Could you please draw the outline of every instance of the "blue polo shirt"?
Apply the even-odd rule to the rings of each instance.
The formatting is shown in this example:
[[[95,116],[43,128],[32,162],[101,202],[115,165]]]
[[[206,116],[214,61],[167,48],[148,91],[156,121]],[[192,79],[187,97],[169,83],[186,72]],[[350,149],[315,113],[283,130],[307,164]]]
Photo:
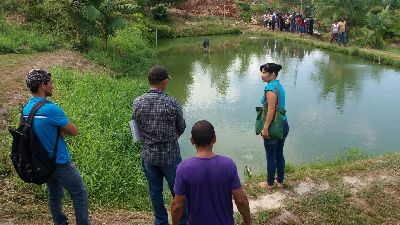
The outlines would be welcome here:
[[[44,148],[49,153],[49,157],[53,158],[53,152],[55,144],[57,133],[57,127],[62,128],[68,124],[69,120],[66,116],[64,112],[59,106],[52,102],[46,99],[39,97],[32,97],[23,109],[23,118],[26,120],[33,106],[37,103],[44,100],[48,102],[38,110],[35,114],[33,121],[33,130],[36,136]],[[62,164],[66,163],[70,161],[70,155],[67,149],[66,143],[60,135],[58,143],[58,147],[56,161],[57,164]]]
[[[264,93],[267,91],[271,91],[275,93],[276,93],[276,88],[278,89],[279,93],[280,103],[279,107],[281,108],[279,109],[286,109],[285,106],[285,92],[282,86],[279,82],[279,80],[272,80],[271,82],[266,85],[264,89]],[[261,99],[261,103],[264,104],[264,100],[265,96],[264,94]],[[267,101],[266,108],[268,108],[268,103]],[[287,117],[285,114],[285,118],[287,121]]]

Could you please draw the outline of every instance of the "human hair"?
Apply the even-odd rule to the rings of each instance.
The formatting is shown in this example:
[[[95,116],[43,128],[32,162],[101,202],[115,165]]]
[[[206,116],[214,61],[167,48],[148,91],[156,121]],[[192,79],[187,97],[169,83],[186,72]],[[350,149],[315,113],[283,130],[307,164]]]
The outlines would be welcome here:
[[[51,73],[41,69],[32,69],[32,70],[28,72],[26,79],[26,84],[32,93],[37,93],[41,84],[47,84],[51,79]]]
[[[159,65],[155,65],[150,68],[148,74],[148,80],[151,85],[158,84],[162,82],[162,81],[166,79],[170,79],[170,77],[167,71],[163,66]]]
[[[279,64],[273,63],[267,63],[260,66],[260,71],[263,72],[263,71],[271,73],[275,73],[275,74],[277,77],[279,72],[282,68],[283,67]]]
[[[201,121],[196,122],[193,126],[191,131],[192,139],[195,145],[203,147],[210,145],[215,137],[216,137],[214,127],[209,121],[205,120],[201,120]]]

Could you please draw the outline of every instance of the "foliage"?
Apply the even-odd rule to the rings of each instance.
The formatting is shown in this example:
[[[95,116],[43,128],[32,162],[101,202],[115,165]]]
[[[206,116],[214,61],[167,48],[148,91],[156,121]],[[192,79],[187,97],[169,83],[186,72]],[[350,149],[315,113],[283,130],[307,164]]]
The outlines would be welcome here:
[[[212,23],[201,23],[203,24],[198,24],[189,26],[189,25],[184,27],[177,30],[176,36],[179,37],[200,36],[209,35],[230,34],[237,34],[241,33],[240,29],[235,27],[224,25]]]
[[[145,83],[129,79],[114,79],[104,74],[84,74],[61,68],[56,68],[51,71],[53,75],[56,88],[52,100],[61,106],[69,117],[80,129],[80,136],[67,138],[68,147],[88,189],[90,201],[104,205],[116,205],[143,210],[149,208],[147,185],[141,167],[140,147],[136,144],[132,144],[130,129],[128,123],[131,117],[131,105],[134,98],[143,93],[147,87]]]
[[[238,6],[240,7],[240,18],[247,22],[249,22],[251,20],[252,12],[250,5],[244,2],[238,2]]]
[[[137,28],[131,27],[121,30],[117,31],[116,35],[110,38],[108,47],[105,49],[95,46],[85,55],[89,58],[94,60],[118,73],[118,76],[136,76],[141,74],[145,69],[150,61],[152,56],[152,52],[147,42],[143,38],[140,31]]]
[[[11,25],[4,22],[0,22],[2,34],[0,37],[0,53],[28,53],[48,51],[57,48],[57,41],[50,35],[42,34],[34,30],[29,29],[15,25]]]
[[[159,4],[172,5],[176,6],[187,1],[188,0],[137,0],[137,4],[142,7],[144,8],[149,7],[151,7]]]
[[[149,28],[151,29],[152,36],[153,36],[151,41],[155,40],[155,34],[157,30],[157,38],[160,39],[166,39],[175,37],[175,34],[174,29],[172,26],[165,24],[156,24],[152,23],[154,24],[149,24]]]
[[[86,4],[79,5],[77,9],[82,14],[80,15],[90,23],[84,25],[88,26],[90,27],[79,27],[83,30],[88,29],[94,31],[93,33],[98,35],[101,39],[103,48],[107,48],[108,40],[110,36],[114,35],[116,30],[124,27],[126,22],[123,16],[130,13],[134,12],[137,6],[131,3],[121,0],[112,1],[108,0],[88,0]]]
[[[152,8],[151,12],[152,16],[153,19],[164,22],[168,22],[169,20],[169,15],[167,11],[167,7],[166,5],[161,3],[162,4],[158,4]]]

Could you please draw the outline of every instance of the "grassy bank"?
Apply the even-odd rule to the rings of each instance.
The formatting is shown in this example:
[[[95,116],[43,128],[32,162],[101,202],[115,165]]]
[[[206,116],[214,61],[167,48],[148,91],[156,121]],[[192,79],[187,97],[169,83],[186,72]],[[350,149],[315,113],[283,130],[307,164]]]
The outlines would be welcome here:
[[[253,215],[256,224],[273,224],[284,221],[285,224],[397,224],[400,220],[400,197],[400,153],[389,154],[376,158],[369,158],[361,151],[353,150],[335,160],[328,162],[316,162],[300,166],[292,166],[287,169],[284,192],[262,189],[257,186],[258,182],[265,180],[265,173],[246,179],[244,186],[245,191],[251,199],[256,199],[262,196],[282,193],[286,195],[283,206],[275,209],[262,210]]]
[[[271,31],[262,31],[256,33],[258,34],[260,33],[264,36],[276,39],[285,41],[294,42],[302,45],[306,44],[318,48],[326,50],[340,53],[360,57],[366,59],[371,60],[376,63],[390,65],[400,67],[400,55],[395,52],[391,51],[378,50],[365,48],[360,48],[355,46],[341,47],[336,44],[331,44],[328,42],[322,41],[314,37],[308,36],[301,38],[299,36],[292,33],[280,32],[276,32],[272,33]]]
[[[51,71],[53,75],[56,88],[52,100],[62,107],[72,122],[76,124],[80,131],[80,136],[67,138],[68,146],[74,162],[81,173],[89,192],[91,204],[107,207],[118,207],[145,210],[149,209],[149,204],[147,190],[147,185],[141,167],[140,146],[132,144],[130,131],[128,123],[131,117],[131,107],[133,100],[147,89],[147,83],[127,78],[115,79],[105,74],[84,74],[67,69],[56,68]],[[37,198],[46,200],[45,186],[39,187],[32,185]],[[7,152],[2,152],[2,160],[6,159]],[[18,117],[18,113],[15,113],[15,121]]]

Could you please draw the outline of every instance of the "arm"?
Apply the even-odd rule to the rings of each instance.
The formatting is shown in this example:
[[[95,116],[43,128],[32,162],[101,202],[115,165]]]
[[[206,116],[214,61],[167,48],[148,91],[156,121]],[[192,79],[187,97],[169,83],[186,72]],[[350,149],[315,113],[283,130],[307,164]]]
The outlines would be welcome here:
[[[268,104],[268,109],[266,119],[263,130],[262,130],[261,134],[264,139],[269,139],[269,134],[268,129],[272,121],[275,114],[276,105],[277,97],[275,93],[271,91],[267,91],[267,95],[266,93]]]
[[[60,134],[63,138],[66,135],[74,136],[78,135],[79,132],[77,127],[71,122],[68,122],[65,126],[61,128]]]
[[[249,203],[247,198],[242,188],[240,188],[238,189],[232,190],[232,194],[236,205],[242,217],[243,217],[244,225],[250,225],[252,224],[250,212]]]
[[[172,225],[178,225],[181,218],[183,214],[184,208],[185,196],[183,195],[175,195],[171,207]]]
[[[183,116],[182,108],[178,102],[177,105],[176,111],[177,109],[176,116],[176,128],[177,134],[179,137],[183,134],[186,127],[186,124],[184,119]]]

